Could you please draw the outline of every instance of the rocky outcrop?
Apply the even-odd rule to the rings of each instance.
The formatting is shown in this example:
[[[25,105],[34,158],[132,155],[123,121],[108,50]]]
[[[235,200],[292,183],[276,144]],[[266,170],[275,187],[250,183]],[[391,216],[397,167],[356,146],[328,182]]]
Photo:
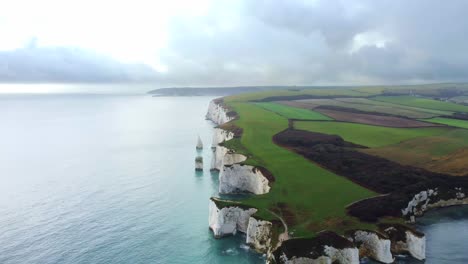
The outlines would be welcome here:
[[[413,229],[409,227],[399,224],[379,224],[379,229],[388,236],[391,242],[391,250],[393,254],[408,254],[415,258],[419,260],[424,260],[425,258],[426,238],[424,234]]]
[[[268,221],[258,220],[254,217],[250,217],[249,219],[247,231],[246,236],[246,243],[256,250],[258,252],[263,253],[267,253],[271,247],[272,229],[272,223]]]
[[[235,118],[235,114],[228,110],[225,106],[222,100],[216,99],[217,100],[212,100],[209,104],[208,111],[206,115],[206,118],[214,122],[214,123],[218,125],[226,123],[234,119]]]
[[[231,165],[224,165],[219,177],[219,192],[224,194],[239,193],[244,193],[263,194],[269,192],[270,188],[268,179],[263,174],[261,170],[253,166],[237,164]]]
[[[195,162],[195,170],[198,171],[203,171],[203,158],[201,157],[196,157]]]
[[[225,155],[228,153],[228,149],[224,147],[219,145],[220,144],[233,138],[234,137],[234,133],[220,128],[215,128],[214,130],[212,146],[213,153],[211,165],[210,170],[215,171],[221,171],[223,165]]]
[[[228,149],[224,147],[220,146],[216,146],[213,150],[213,154],[212,159],[210,171],[221,171],[223,167],[224,157],[228,151]]]
[[[231,206],[219,208],[214,200],[210,200],[209,209],[209,228],[213,231],[215,238],[219,238],[224,236],[237,234],[237,230],[246,234],[248,228],[250,215],[251,216],[258,210],[254,208],[242,208],[238,206]]]
[[[334,263],[347,264],[359,264],[359,251],[352,242],[333,232],[325,231],[317,234],[316,238],[304,239],[295,239],[286,241],[274,252],[274,256],[276,263],[299,264],[305,263],[328,264]]]
[[[458,205],[464,205],[468,204],[468,198],[464,189],[460,187],[455,187],[457,188],[446,190],[440,190],[437,188],[425,190],[418,193],[409,201],[407,206],[401,210],[403,216],[407,218],[410,222],[415,223],[415,217],[423,215],[425,211],[435,208],[437,208]]]
[[[212,147],[215,147],[222,143],[231,139],[234,138],[234,133],[230,131],[225,130],[220,128],[215,128],[213,134]]]
[[[357,230],[348,232],[348,236],[350,240],[356,244],[359,249],[359,255],[362,256],[368,257],[383,263],[393,263],[394,259],[391,252],[391,244],[390,240],[386,237],[382,235],[372,231],[362,230]]]

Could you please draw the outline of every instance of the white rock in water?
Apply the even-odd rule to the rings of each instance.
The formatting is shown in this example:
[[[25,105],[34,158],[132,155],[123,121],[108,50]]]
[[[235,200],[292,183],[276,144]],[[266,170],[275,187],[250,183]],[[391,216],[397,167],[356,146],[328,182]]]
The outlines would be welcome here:
[[[220,174],[219,179],[219,192],[224,194],[237,193],[247,192],[255,194],[264,194],[269,192],[270,188],[268,179],[264,176],[260,170],[252,166],[247,165],[233,164],[235,165],[224,166]]]
[[[197,157],[195,160],[195,170],[199,171],[203,171],[203,158],[201,157]]]
[[[238,231],[245,233],[247,232],[248,224],[250,216],[254,214],[257,210],[255,208],[245,209],[235,206],[230,206],[219,209],[214,201],[210,200],[209,207],[209,227],[213,232],[215,237],[218,238],[228,235],[234,235]]]
[[[198,138],[196,147],[196,149],[200,150],[203,149],[203,144],[201,139],[199,135]]]

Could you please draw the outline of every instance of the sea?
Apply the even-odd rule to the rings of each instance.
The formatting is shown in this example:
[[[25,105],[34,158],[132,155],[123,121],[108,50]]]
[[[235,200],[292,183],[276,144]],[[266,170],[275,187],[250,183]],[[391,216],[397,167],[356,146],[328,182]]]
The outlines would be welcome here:
[[[214,124],[204,118],[211,97],[152,97],[143,93],[135,94],[0,94],[0,264],[19,264],[182,263],[265,263],[265,257],[249,249],[242,234],[215,240],[208,226],[208,202],[210,197],[218,195],[218,174],[208,171],[212,153],[210,147]],[[468,263],[468,208],[455,207],[429,213],[419,225],[428,237],[428,263]],[[198,173],[194,169],[194,158],[203,156],[205,171]],[[195,147],[199,135],[206,146],[198,153]]]

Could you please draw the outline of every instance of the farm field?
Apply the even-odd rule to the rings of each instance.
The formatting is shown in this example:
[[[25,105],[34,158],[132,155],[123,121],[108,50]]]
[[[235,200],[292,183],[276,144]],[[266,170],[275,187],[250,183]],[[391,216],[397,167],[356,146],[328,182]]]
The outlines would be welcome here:
[[[459,112],[468,112],[468,106],[461,105],[453,103],[440,101],[431,99],[412,96],[379,96],[371,98],[374,100],[396,104],[403,105],[422,108],[440,110],[444,111]]]
[[[455,175],[464,175],[468,174],[466,163],[468,159],[468,130],[460,129],[452,129],[437,136],[411,139],[400,143],[379,148],[375,148],[360,150],[366,153],[386,158],[393,161],[406,165],[410,165],[427,169],[433,171]]]
[[[438,117],[436,118],[426,119],[423,121],[429,122],[446,125],[450,126],[463,128],[468,129],[468,120],[463,120],[447,118]]]
[[[398,143],[413,138],[433,136],[442,134],[448,131],[448,128],[439,127],[417,128],[401,128],[385,127],[351,123],[339,122],[302,121],[296,121],[294,124],[294,128],[296,129],[322,133],[341,136],[345,140],[352,143],[368,147],[380,147]]]
[[[372,125],[380,126],[393,127],[424,127],[437,126],[437,124],[420,121],[412,119],[392,116],[384,116],[375,114],[371,114],[357,113],[350,111],[340,111],[329,109],[317,108],[314,110],[335,120],[339,121]]]
[[[451,115],[452,112],[427,109],[423,109],[415,107],[411,107],[376,101],[370,100],[366,98],[335,98],[331,99],[309,99],[289,101],[281,101],[282,104],[309,109],[314,109],[320,107],[336,107],[352,109],[369,113],[384,114],[412,118],[429,118],[442,115]]]
[[[272,137],[288,127],[288,120],[282,117],[251,103],[231,103],[230,105],[241,117],[234,123],[243,129],[241,144],[246,147],[257,163],[266,168],[275,176],[275,181],[271,191],[267,194],[245,200],[243,203],[259,208],[274,209],[278,203],[285,203],[287,207],[283,213],[288,215],[290,228],[299,234],[306,235],[326,228],[337,229],[342,231],[352,226],[357,227],[361,226],[370,227],[371,225],[359,222],[345,214],[345,206],[354,201],[375,195],[375,193],[360,186],[348,180],[311,163],[299,155],[278,146],[271,141]],[[265,218],[271,218],[272,215],[264,211],[259,214]],[[330,199],[322,199],[327,196],[334,197]],[[343,222],[346,226],[340,226],[339,222]]]
[[[274,177],[270,191],[266,194],[251,196],[235,202],[238,206],[254,207],[258,209],[256,217],[278,223],[278,215],[284,220],[295,237],[312,237],[320,230],[330,230],[339,233],[358,228],[374,230],[379,222],[403,222],[399,215],[401,209],[395,208],[389,214],[376,217],[373,211],[352,209],[355,203],[377,199],[378,195],[396,192],[404,187],[412,188],[413,184],[429,185],[434,178],[446,182],[467,175],[468,151],[468,121],[446,117],[453,115],[463,119],[466,106],[413,96],[399,96],[406,88],[394,92],[389,87],[354,87],[349,89],[318,89],[270,91],[229,96],[223,99],[228,110],[236,113],[238,118],[220,127],[228,130],[241,131],[240,135],[222,145],[248,157],[244,164],[265,168]],[[444,93],[435,87],[433,91],[423,91],[428,95]],[[408,193],[396,194],[400,203]],[[220,204],[229,205],[230,201],[216,200]],[[380,215],[378,203],[371,210],[377,210],[376,215]],[[362,219],[374,219],[371,223]],[[409,87],[413,93],[416,89]]]
[[[257,103],[255,104],[265,109],[276,113],[286,118],[291,119],[315,120],[333,120],[329,117],[315,111],[301,108],[293,107],[285,105],[274,103]]]

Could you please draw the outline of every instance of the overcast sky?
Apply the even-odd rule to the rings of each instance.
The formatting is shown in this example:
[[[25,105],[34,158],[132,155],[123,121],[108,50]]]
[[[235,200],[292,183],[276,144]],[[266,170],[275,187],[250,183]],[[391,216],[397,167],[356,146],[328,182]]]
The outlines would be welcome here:
[[[240,1],[206,0],[176,0],[166,1],[144,0],[0,0],[0,82],[88,82],[92,83],[151,82],[158,86],[224,86],[247,85],[325,85],[386,84],[459,81],[468,81],[468,20],[466,16],[468,1],[392,0],[387,1],[371,0],[338,1],[324,0],[299,1],[251,0]]]

